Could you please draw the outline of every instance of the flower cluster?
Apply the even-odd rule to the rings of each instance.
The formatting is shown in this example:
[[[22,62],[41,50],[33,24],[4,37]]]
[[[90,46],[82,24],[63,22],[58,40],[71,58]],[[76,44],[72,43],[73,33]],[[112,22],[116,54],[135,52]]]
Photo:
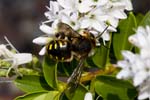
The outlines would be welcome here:
[[[119,19],[124,19],[128,17],[124,11],[126,10],[128,11],[132,10],[132,5],[130,0],[59,0],[55,1],[50,1],[50,7],[47,7],[49,11],[45,12],[45,16],[49,19],[40,25],[40,29],[45,33],[46,33],[48,37],[39,37],[33,40],[34,43],[38,44],[43,45],[48,43],[50,39],[47,38],[52,37],[56,35],[54,34],[58,32],[57,25],[60,21],[61,22],[65,23],[72,27],[74,30],[79,32],[79,34],[81,30],[87,29],[93,34],[96,36],[99,34],[109,25],[108,29],[105,32],[102,36],[103,40],[105,41],[109,41],[110,39],[109,32],[113,32],[116,31],[116,27],[118,26]],[[45,53],[45,47],[44,47],[39,54],[42,55]],[[46,24],[48,23],[52,24],[49,26]]]
[[[134,86],[138,87],[139,91],[139,94],[138,99],[142,100],[148,98],[150,99],[150,51],[150,27],[148,26],[144,27],[146,28],[139,26],[135,34],[129,37],[129,41],[140,49],[140,50],[139,54],[135,54],[129,51],[123,51],[122,54],[124,58],[124,60],[118,62],[118,67],[119,65],[122,69],[117,76],[117,78],[121,78],[126,79],[130,78],[134,80],[133,81]]]
[[[32,60],[32,54],[28,53],[17,53],[13,52],[7,48],[8,46],[9,45],[0,44],[0,65],[1,75],[2,73],[3,71],[4,73],[3,74],[7,76],[8,77],[11,70],[12,69],[14,69],[17,73],[17,68],[18,66],[23,64],[28,63]],[[8,44],[11,46],[12,46],[10,43]],[[6,75],[5,73],[5,70],[6,71]],[[12,48],[13,50],[13,47]],[[7,68],[9,69],[6,69]]]

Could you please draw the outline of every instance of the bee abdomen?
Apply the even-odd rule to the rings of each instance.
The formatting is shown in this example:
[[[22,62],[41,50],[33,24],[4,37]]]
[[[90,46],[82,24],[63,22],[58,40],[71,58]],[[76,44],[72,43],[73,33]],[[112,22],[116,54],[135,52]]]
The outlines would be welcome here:
[[[57,61],[70,61],[72,59],[71,50],[71,45],[69,41],[65,40],[54,40],[50,42],[47,46],[47,54],[53,59]]]

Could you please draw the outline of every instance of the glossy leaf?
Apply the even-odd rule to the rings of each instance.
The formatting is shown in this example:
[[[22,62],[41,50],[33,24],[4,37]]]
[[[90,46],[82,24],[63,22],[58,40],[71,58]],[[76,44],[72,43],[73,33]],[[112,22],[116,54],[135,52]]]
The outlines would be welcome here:
[[[84,97],[87,92],[88,92],[86,88],[81,85],[79,85],[75,92],[74,96],[73,96],[72,100],[84,100]]]
[[[53,89],[57,89],[57,82],[58,84],[57,79],[57,63],[53,61],[47,56],[45,56],[45,58],[43,62],[43,71],[46,82],[50,85],[49,86],[53,88]]]
[[[108,42],[107,44],[106,42],[106,47],[102,45],[102,46],[96,48],[95,50],[95,54],[96,55],[92,56],[92,61],[94,62],[91,62],[97,66],[97,67],[101,68],[105,67],[106,64],[108,59],[109,48],[109,44],[111,42]]]
[[[122,59],[121,50],[131,50],[133,46],[129,43],[128,38],[128,37],[136,32],[134,30],[137,26],[136,19],[134,15],[132,14],[134,13],[130,13],[128,18],[124,20],[121,20],[118,27],[118,32],[113,34],[113,45],[114,53],[116,57],[118,60]]]
[[[14,100],[59,100],[60,93],[57,91],[50,91],[48,92],[37,92],[28,94],[21,96],[18,97]]]
[[[58,91],[49,91],[45,97],[44,100],[59,100],[60,94]]]
[[[140,13],[135,16],[136,18],[137,25],[139,25],[144,17],[144,15]]]
[[[57,68],[60,73],[63,73],[67,75],[68,76],[70,76],[71,75],[73,71],[76,67],[78,65],[78,61],[74,59],[70,62],[60,62],[57,64]]]
[[[93,61],[92,57],[88,57],[85,62],[84,65],[89,67],[92,68],[97,68],[97,66]]]
[[[96,79],[95,86],[95,90],[97,94],[102,96],[104,100],[134,100],[136,95],[137,95],[137,91],[136,90],[128,81],[119,80],[113,77],[109,76],[98,76]]]
[[[143,26],[150,25],[150,11],[148,12],[147,13],[142,20],[139,25],[139,26]]]
[[[87,93],[87,89],[83,86],[82,85],[78,85],[78,87],[72,87],[69,89],[65,91],[64,91],[66,95],[66,98],[64,94],[64,96],[63,98],[62,96],[63,99],[60,100],[64,100],[64,97],[65,97],[65,100],[84,100],[85,93]]]
[[[27,75],[29,76],[25,76],[18,78],[14,81],[15,85],[23,91],[26,92],[32,92],[43,91],[47,91],[51,89],[45,80],[44,77],[37,76]]]
[[[47,94],[46,92],[31,93],[31,94],[27,94],[23,96],[20,96],[16,98],[15,100],[46,100],[45,98]],[[49,100],[47,99],[47,100]]]

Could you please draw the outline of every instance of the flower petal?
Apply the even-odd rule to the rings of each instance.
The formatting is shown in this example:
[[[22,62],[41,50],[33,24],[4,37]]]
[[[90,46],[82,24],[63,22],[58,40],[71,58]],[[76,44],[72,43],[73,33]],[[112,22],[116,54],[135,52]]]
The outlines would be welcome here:
[[[86,13],[92,9],[91,4],[92,3],[88,0],[84,0],[80,3],[78,3],[78,6],[77,4],[79,12],[84,13]]]
[[[60,7],[58,3],[59,2],[53,1],[50,0],[50,10],[54,12],[55,15],[60,9],[59,10]]]
[[[128,70],[122,69],[124,70],[122,70],[118,73],[116,77],[119,79],[127,79],[131,76],[132,76],[130,71]]]
[[[84,100],[94,100],[92,98],[92,94],[89,92],[88,91],[85,95]]]
[[[135,56],[132,52],[125,50],[123,50],[122,53],[123,57],[131,63],[133,63],[136,59],[135,60]]]
[[[18,54],[14,54],[14,57],[17,61],[17,65],[19,65],[31,62],[32,60],[32,54],[28,53],[20,53]]]
[[[39,55],[43,56],[44,54],[45,56],[46,50],[46,46],[44,46],[39,53]]]
[[[1,55],[5,57],[5,58],[10,57],[10,58],[13,57],[14,54],[8,49],[7,49],[6,45],[2,44],[0,46],[0,57]]]
[[[150,98],[150,93],[149,93],[146,91],[142,92],[144,93],[139,93],[138,100],[144,100],[148,98]]]
[[[150,48],[143,48],[142,50],[141,48],[140,55],[141,53],[141,58],[145,59],[146,58],[150,58],[150,51],[149,53],[150,49]]]
[[[122,10],[116,9],[118,10],[114,10],[111,12],[109,13],[116,18],[120,19],[124,19],[128,17],[127,16],[123,10]]]
[[[100,22],[96,20],[92,20],[91,24],[92,22],[92,26],[90,26],[100,32],[103,32],[106,26],[105,26],[103,22]]]
[[[106,2],[107,4],[109,0],[96,0],[97,2],[97,6],[102,6],[106,4]],[[93,0],[93,1],[94,1],[95,0]]]
[[[50,36],[54,36],[55,35],[54,30],[53,28],[48,26],[49,25],[43,24],[41,25],[39,26],[41,27],[39,27],[41,31],[42,31]]]
[[[108,32],[104,32],[102,36],[103,40],[108,41],[110,40],[110,36]]]
[[[47,37],[40,37],[33,39],[33,43],[40,45],[44,45],[50,42],[53,38]]]
[[[137,34],[131,35],[129,38],[129,42],[130,42],[136,46],[140,48],[149,47],[149,43],[147,39],[148,36],[146,31],[143,27],[139,27],[137,30]]]
[[[111,16],[109,16],[107,21],[108,21],[109,24],[116,28],[118,26],[119,20],[118,19]]]
[[[71,9],[76,7],[74,7],[75,5],[75,1],[77,0],[73,1],[75,0],[57,0],[57,1],[63,8],[73,10]]]
[[[85,18],[81,19],[81,28],[88,28],[90,26],[91,20],[88,19],[90,18]]]
[[[126,4],[125,9],[129,11],[132,10],[133,10],[133,6],[132,5],[131,0],[122,0],[125,4],[125,6]]]
[[[134,82],[134,86],[137,86],[143,83],[144,79],[145,81],[147,77],[147,73],[144,71],[139,71],[141,72],[136,72],[135,75],[133,82]]]

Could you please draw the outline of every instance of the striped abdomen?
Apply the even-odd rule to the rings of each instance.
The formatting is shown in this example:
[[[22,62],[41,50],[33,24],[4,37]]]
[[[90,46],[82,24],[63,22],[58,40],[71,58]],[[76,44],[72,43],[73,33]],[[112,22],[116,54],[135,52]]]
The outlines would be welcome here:
[[[62,62],[67,61],[71,61],[72,59],[71,49],[71,45],[69,41],[65,40],[54,40],[52,41],[48,44],[46,48],[47,48],[47,54],[53,59],[57,61],[64,61]]]

